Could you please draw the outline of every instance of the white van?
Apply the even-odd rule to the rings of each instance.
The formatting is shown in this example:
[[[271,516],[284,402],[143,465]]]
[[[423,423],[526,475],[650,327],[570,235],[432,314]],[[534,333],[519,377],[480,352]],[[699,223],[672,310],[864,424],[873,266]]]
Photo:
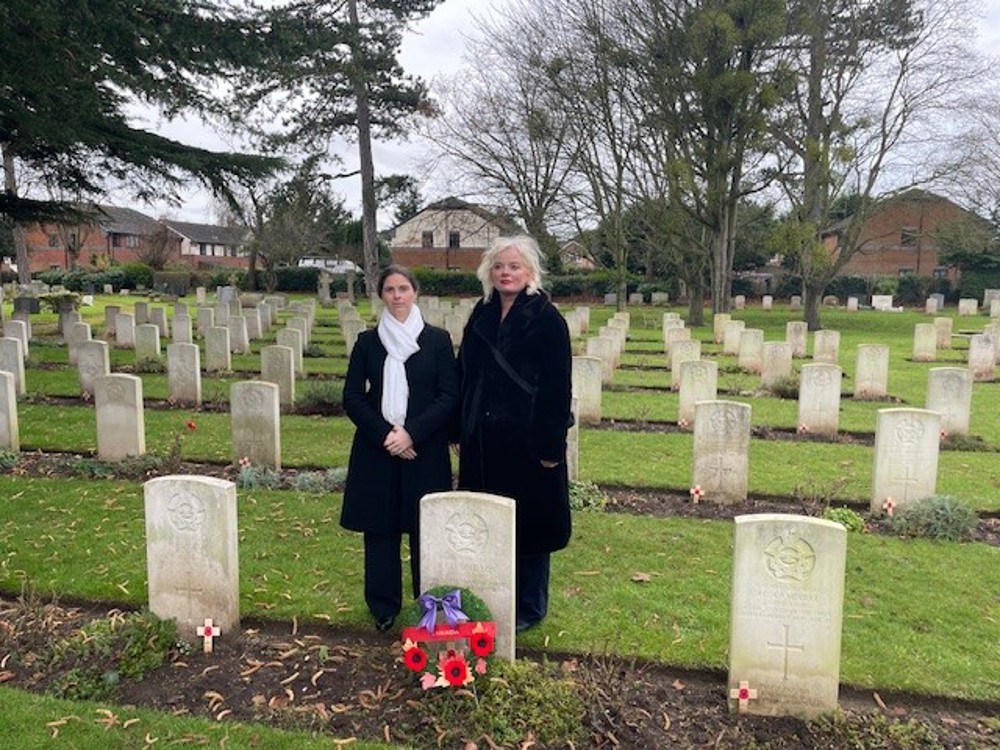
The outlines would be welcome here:
[[[352,261],[322,256],[304,256],[298,260],[298,267],[315,267],[323,269],[334,274],[345,274],[349,272],[360,272],[360,267]]]

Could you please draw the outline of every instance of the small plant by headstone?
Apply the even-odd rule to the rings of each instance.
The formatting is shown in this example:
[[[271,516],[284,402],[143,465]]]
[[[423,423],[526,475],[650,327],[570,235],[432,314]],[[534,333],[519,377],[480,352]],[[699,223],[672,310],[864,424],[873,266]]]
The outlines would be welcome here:
[[[262,465],[253,465],[248,462],[241,461],[236,483],[240,489],[278,489],[281,484],[281,475],[270,467]]]
[[[864,531],[865,525],[864,519],[858,512],[846,507],[827,507],[823,513],[823,518],[832,521],[839,523],[844,526],[847,531],[851,533],[859,533]]]
[[[301,393],[297,395],[296,402],[297,410],[304,412],[327,412],[341,408],[342,402],[342,386],[333,381],[319,381],[307,384]]]
[[[347,472],[345,467],[335,467],[322,471],[304,471],[296,473],[290,480],[291,488],[301,492],[319,494],[339,491],[343,490]]]
[[[161,359],[149,358],[145,358],[135,363],[134,370],[137,373],[161,373],[166,372],[166,365]]]
[[[608,497],[595,483],[587,481],[570,482],[569,491],[570,506],[572,510],[603,510],[608,503]]]
[[[778,379],[766,387],[766,390],[775,397],[781,399],[794,400],[798,398],[799,392],[799,385],[797,379],[792,377]]]
[[[968,540],[978,524],[978,517],[974,510],[954,496],[946,495],[933,495],[921,499],[908,506],[897,511],[888,518],[889,529],[893,533],[901,536],[918,537],[955,541]]]
[[[18,464],[19,458],[18,453],[7,450],[0,450],[0,471],[5,473],[10,471]]]

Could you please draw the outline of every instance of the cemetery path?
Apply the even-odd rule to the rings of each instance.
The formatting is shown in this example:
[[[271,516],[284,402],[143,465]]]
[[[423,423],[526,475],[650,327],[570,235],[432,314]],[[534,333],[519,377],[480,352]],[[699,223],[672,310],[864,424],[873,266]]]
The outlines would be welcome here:
[[[0,682],[15,688],[41,692],[58,688],[75,696],[86,687],[85,674],[100,675],[99,684],[114,685],[119,693],[111,702],[224,721],[257,722],[281,727],[308,729],[333,736],[339,744],[354,738],[430,747],[473,749],[568,747],[560,744],[544,745],[529,732],[513,743],[502,744],[487,735],[475,736],[462,726],[446,724],[432,707],[447,699],[442,690],[421,691],[416,676],[405,668],[398,639],[390,634],[290,623],[245,621],[239,638],[224,634],[215,641],[213,653],[172,653],[170,662],[137,681],[113,672],[118,656],[63,648],[55,659],[51,648],[86,626],[88,633],[97,633],[93,620],[121,621],[123,611],[96,603],[61,604],[0,598]],[[1000,744],[1000,724],[995,720],[1000,706],[965,703],[936,698],[841,689],[842,718],[809,724],[795,719],[729,715],[724,675],[605,657],[560,656],[549,653],[545,657],[583,693],[586,710],[582,720],[587,742],[573,747],[616,748],[824,748],[863,747],[924,748],[988,748]],[[42,725],[60,717],[43,715],[37,719]],[[521,653],[529,659],[541,654]]]

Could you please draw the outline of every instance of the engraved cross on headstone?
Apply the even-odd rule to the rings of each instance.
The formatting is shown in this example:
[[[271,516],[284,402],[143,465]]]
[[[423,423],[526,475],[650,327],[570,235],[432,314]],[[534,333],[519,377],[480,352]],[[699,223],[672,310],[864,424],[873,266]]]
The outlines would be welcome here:
[[[783,650],[783,679],[787,681],[788,675],[789,651],[803,652],[804,648],[801,644],[793,644],[789,643],[789,624],[783,625],[784,635],[783,643],[777,643],[767,642],[768,649],[779,649]]]

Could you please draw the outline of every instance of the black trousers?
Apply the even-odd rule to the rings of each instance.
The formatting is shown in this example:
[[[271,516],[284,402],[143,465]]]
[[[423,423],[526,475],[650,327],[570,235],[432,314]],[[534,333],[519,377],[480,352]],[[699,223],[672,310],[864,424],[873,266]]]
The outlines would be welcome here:
[[[402,564],[401,553],[402,533],[390,533],[384,534],[364,532],[364,590],[366,602],[371,613],[377,621],[396,617],[402,608]],[[416,531],[409,534],[411,576],[413,585],[414,598],[420,595],[419,580],[419,539]]]
[[[516,621],[532,624],[541,620],[547,615],[551,553],[518,554],[516,561],[516,589],[517,593],[516,610]]]

